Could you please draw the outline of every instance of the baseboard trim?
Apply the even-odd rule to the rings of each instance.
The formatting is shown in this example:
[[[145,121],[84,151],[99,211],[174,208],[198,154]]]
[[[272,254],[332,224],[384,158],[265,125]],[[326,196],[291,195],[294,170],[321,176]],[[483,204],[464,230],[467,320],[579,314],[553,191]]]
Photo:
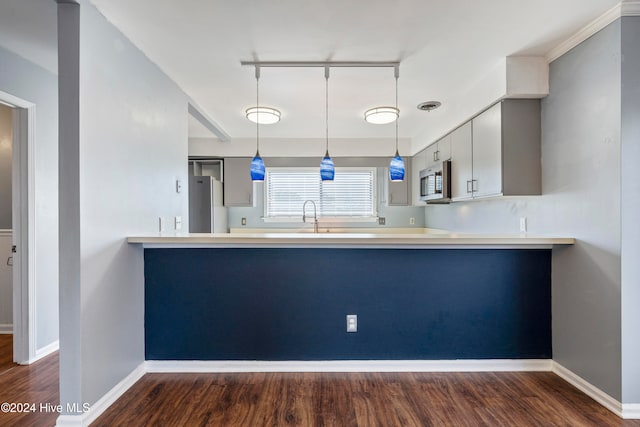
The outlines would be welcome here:
[[[0,324],[0,334],[13,334],[13,324]]]
[[[49,355],[59,350],[59,339],[41,348],[36,350],[36,355],[25,362],[20,364],[28,365],[32,364]]]
[[[93,422],[101,415],[119,398],[146,373],[144,362],[137,367],[126,377],[116,385],[94,404],[90,408],[90,409],[81,416],[82,425],[88,426]]]
[[[609,395],[570,370],[555,361],[552,364],[552,372],[553,372],[578,389],[615,414],[622,418],[623,412],[622,404],[614,398]]]
[[[269,372],[472,372],[503,371],[551,371],[551,359],[511,359],[501,360],[492,359],[490,360],[351,360],[329,361],[151,361],[145,361],[146,372],[153,373],[194,373]]]
[[[61,415],[57,418],[55,427],[83,427],[83,419],[82,415]]]
[[[640,404],[622,404],[622,418],[625,419],[640,419]]]

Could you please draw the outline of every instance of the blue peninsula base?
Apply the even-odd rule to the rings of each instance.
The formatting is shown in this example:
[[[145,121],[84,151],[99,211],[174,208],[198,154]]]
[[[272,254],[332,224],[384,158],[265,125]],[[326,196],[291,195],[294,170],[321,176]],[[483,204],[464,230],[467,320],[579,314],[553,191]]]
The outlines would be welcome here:
[[[551,249],[378,249],[276,248],[146,248],[145,253],[145,343],[147,360],[350,360],[551,359]],[[349,313],[358,315],[358,333],[346,333],[346,318]]]

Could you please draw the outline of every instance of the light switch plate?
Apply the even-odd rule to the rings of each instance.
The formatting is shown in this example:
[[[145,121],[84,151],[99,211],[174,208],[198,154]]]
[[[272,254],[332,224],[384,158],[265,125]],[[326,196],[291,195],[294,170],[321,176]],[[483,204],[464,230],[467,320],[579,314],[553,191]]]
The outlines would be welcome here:
[[[379,217],[378,220],[379,225],[385,225],[386,223],[386,218],[384,217]]]

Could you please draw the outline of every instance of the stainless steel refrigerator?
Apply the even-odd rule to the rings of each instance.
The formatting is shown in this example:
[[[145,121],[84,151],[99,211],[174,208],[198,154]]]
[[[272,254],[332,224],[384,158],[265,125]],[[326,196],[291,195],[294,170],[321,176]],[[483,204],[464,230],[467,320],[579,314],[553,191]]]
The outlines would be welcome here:
[[[223,205],[223,192],[222,183],[216,179],[210,176],[190,176],[189,181],[189,233],[227,233],[227,214],[226,209]]]

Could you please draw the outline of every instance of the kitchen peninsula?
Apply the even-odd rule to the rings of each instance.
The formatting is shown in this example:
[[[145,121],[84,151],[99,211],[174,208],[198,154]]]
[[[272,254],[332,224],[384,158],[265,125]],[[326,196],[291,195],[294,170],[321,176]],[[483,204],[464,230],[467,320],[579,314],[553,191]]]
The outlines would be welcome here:
[[[196,234],[129,237],[128,243],[143,245],[145,268],[145,343],[147,360],[274,360],[551,359],[551,250],[569,250],[575,239],[518,235],[408,234],[349,234],[273,233],[269,234]],[[358,331],[346,333],[345,315],[358,315]]]

